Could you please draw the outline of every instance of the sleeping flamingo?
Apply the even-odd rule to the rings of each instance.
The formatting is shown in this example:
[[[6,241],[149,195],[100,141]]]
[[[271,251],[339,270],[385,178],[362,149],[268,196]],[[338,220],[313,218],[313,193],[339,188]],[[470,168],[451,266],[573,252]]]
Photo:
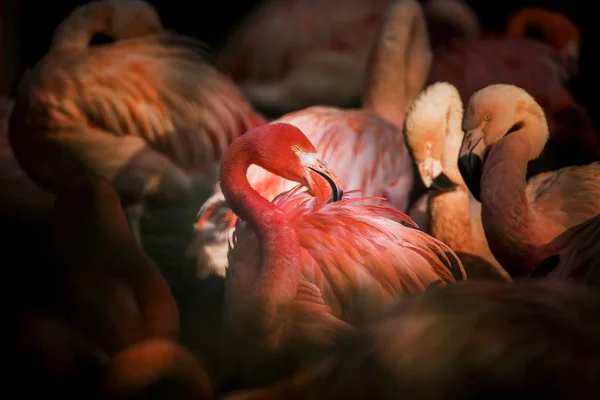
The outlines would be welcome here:
[[[486,277],[510,279],[508,275],[496,260],[489,249],[481,223],[481,204],[472,197],[458,169],[457,159],[463,136],[462,126],[463,106],[456,87],[444,82],[439,82],[428,87],[412,105],[408,112],[404,133],[407,145],[425,186],[430,190],[419,201],[425,201],[424,219],[417,222],[422,229],[447,245],[461,258],[467,274],[468,279]]]
[[[326,105],[340,107],[351,107],[359,103],[367,73],[369,55],[383,20],[389,0],[264,0],[232,33],[217,56],[217,62],[233,77],[253,104],[268,113],[277,116],[315,105]],[[432,35],[432,46],[459,40],[477,35],[480,27],[475,13],[462,0],[431,0],[424,3],[425,19]]]
[[[363,109],[351,110],[317,106],[285,115],[276,121],[294,125],[303,131],[346,186],[347,190],[360,190],[364,196],[384,196],[400,211],[406,210],[413,181],[412,165],[403,140],[402,131],[406,110],[422,88],[430,63],[430,51],[421,6],[414,0],[395,0],[390,2],[385,22],[373,49],[368,85],[365,91]],[[191,244],[188,253],[203,269],[202,273],[215,272],[225,275],[227,239],[231,234],[235,217],[228,208],[222,193],[217,189],[215,193],[202,207],[196,228],[197,234],[196,241]],[[294,183],[280,176],[275,176],[255,166],[251,166],[248,175],[253,188],[270,201],[280,193],[293,187]]]
[[[338,179],[318,156],[317,151],[301,130],[289,124],[275,123],[251,130],[234,141],[224,156],[221,167],[221,187],[227,201],[238,217],[230,251],[225,292],[227,315],[234,332],[267,348],[277,348],[298,340],[324,345],[330,344],[336,335],[363,321],[371,313],[405,294],[421,291],[434,282],[450,283],[455,281],[451,269],[461,278],[465,275],[459,260],[447,246],[419,230],[406,215],[388,206],[368,204],[365,198],[343,198]],[[307,187],[314,197],[298,188],[282,193],[270,202],[251,187],[245,174],[252,163],[266,170]],[[330,202],[325,201],[330,194]]]
[[[139,0],[120,1],[103,0],[89,3],[77,8],[57,27],[49,53],[24,75],[19,85],[16,101],[10,122],[10,141],[19,162],[35,181],[52,191],[58,191],[65,181],[85,172],[94,172],[106,177],[113,183],[124,201],[128,203],[129,218],[137,238],[141,241],[140,219],[145,202],[157,205],[182,205],[190,198],[201,196],[194,203],[204,200],[204,192],[216,183],[216,164],[231,141],[246,130],[265,121],[256,114],[230,79],[208,64],[195,49],[196,45],[192,40],[172,34],[159,34],[162,25],[156,12],[147,2]],[[114,43],[90,48],[90,40],[95,33],[104,33],[118,40]]]
[[[528,163],[541,153],[548,138],[548,129],[543,110],[530,94],[517,86],[499,84],[489,86],[475,93],[470,99],[463,121],[463,126],[466,131],[459,154],[459,167],[461,174],[474,197],[481,202],[481,219],[488,243],[493,255],[512,276],[530,275],[544,260],[559,253],[560,246],[553,245],[553,240],[570,228],[583,223],[600,213],[600,160],[584,166],[567,167],[559,170],[538,175],[526,181]]]

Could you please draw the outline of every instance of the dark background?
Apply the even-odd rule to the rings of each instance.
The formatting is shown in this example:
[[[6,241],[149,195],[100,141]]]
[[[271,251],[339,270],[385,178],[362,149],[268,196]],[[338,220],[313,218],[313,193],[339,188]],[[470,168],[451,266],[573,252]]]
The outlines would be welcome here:
[[[85,0],[42,1],[38,0],[0,0],[3,6],[4,72],[5,76],[2,91],[12,93],[17,79],[25,68],[39,60],[45,53],[49,45],[51,36],[56,25],[76,6],[86,2]],[[556,0],[552,1],[534,0],[525,1],[505,0],[498,1],[482,0],[466,1],[477,12],[484,28],[488,30],[502,30],[509,14],[524,5],[538,5],[557,10],[566,14],[581,28],[584,41],[581,57],[580,74],[570,85],[574,94],[588,109],[595,122],[596,127],[600,127],[600,111],[595,93],[600,69],[600,58],[594,54],[596,38],[598,29],[595,25],[600,23],[594,9],[597,5],[591,1]],[[224,37],[258,1],[254,0],[187,1],[165,0],[152,0],[149,2],[156,7],[166,27],[202,40],[215,49]]]

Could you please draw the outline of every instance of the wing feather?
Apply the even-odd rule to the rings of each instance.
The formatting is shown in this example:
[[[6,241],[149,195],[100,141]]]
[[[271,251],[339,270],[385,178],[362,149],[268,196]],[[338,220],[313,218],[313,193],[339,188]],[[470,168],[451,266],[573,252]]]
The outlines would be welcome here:
[[[584,222],[600,213],[600,161],[583,166],[575,166],[563,168],[559,170],[540,174],[530,179],[526,191],[527,199],[538,212],[567,229]]]

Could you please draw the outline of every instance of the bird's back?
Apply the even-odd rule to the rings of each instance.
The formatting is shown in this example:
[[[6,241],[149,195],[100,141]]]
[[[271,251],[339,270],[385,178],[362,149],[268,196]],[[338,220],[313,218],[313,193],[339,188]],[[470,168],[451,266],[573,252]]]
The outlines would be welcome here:
[[[600,161],[584,166],[575,166],[563,168],[559,170],[540,174],[530,179],[526,191],[527,200],[534,208],[538,214],[549,222],[551,226],[556,226],[562,232],[584,222],[600,213]]]
[[[454,253],[444,244],[416,228],[408,216],[389,206],[370,204],[375,199],[362,197],[359,193],[348,193],[342,200],[317,207],[314,198],[298,187],[276,197],[273,202],[276,206],[285,211],[298,234],[302,250],[302,269],[304,280],[317,287],[324,302],[338,318],[350,323],[361,323],[373,311],[406,294],[421,291],[434,282],[439,281],[450,283],[455,281],[451,270],[458,269],[458,276],[464,276],[462,265]],[[249,231],[234,232],[238,242]],[[235,259],[235,248],[231,256]]]

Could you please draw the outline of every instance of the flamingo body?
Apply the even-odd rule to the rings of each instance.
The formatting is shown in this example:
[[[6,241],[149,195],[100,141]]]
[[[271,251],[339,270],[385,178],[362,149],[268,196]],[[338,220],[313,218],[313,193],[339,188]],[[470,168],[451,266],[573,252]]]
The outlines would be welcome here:
[[[345,185],[346,190],[359,190],[364,197],[385,197],[399,210],[405,210],[413,180],[412,167],[402,134],[396,127],[373,113],[365,110],[343,110],[335,108],[314,106],[304,110],[288,114],[272,123],[284,122],[295,126],[302,130],[315,146],[322,157]],[[218,187],[216,191],[207,201],[200,211],[200,218],[196,226],[197,235],[201,238],[190,246],[190,255],[193,248],[199,265],[208,265],[208,269],[216,271],[220,275],[224,275],[226,266],[225,251],[227,241],[233,230],[236,218],[225,201],[222,193]],[[291,189],[297,184],[270,173],[255,165],[250,165],[248,172],[248,179],[253,188],[270,201],[283,192]]]
[[[406,293],[422,290],[432,282],[445,283],[456,281],[451,272],[457,265],[461,279],[465,275],[460,261],[447,246],[417,229],[407,216],[391,207],[365,203],[373,198],[344,199],[340,181],[321,159],[310,141],[299,129],[290,124],[276,123],[256,128],[239,137],[228,149],[221,166],[221,187],[227,201],[239,217],[230,250],[225,292],[226,306],[232,333],[250,342],[249,349],[258,344],[261,348],[280,349],[295,341],[320,345],[331,345],[336,336],[349,328],[348,324],[361,323],[371,312],[379,310],[393,299]],[[252,188],[246,177],[248,168],[252,163],[307,188],[305,193],[297,188],[283,193],[270,202]]]

